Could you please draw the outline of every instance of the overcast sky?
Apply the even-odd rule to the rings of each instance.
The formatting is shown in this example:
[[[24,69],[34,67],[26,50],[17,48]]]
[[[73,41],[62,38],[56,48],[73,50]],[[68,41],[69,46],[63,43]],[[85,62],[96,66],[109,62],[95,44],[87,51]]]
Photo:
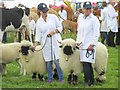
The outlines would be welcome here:
[[[56,1],[56,5],[61,5],[61,4],[64,4],[62,1],[64,0],[0,0],[0,1],[4,1],[6,6],[9,8],[16,6],[20,3],[24,4],[25,6],[27,6],[27,7],[37,7],[38,4],[42,2],[46,3],[48,6],[49,4],[53,4],[54,5],[54,1]],[[73,1],[76,1],[77,2],[91,1],[91,2],[103,1],[103,0],[68,0],[73,2]],[[105,0],[104,0],[105,1]],[[119,0],[118,1],[119,1]]]

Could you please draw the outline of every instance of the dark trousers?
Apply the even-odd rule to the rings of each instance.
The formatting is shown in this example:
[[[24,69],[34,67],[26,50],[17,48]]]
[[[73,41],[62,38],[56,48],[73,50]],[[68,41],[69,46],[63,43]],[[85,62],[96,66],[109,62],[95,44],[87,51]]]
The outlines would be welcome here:
[[[7,33],[5,31],[3,34],[2,41],[3,43],[7,42]]]
[[[88,62],[84,62],[82,63],[83,65],[84,78],[84,82],[86,83],[93,84],[94,82],[94,74],[92,66],[92,64]]]
[[[34,36],[35,35],[31,34],[32,41],[34,44]]]
[[[105,39],[106,41],[107,46],[108,44],[108,37],[107,32],[101,32],[101,36],[102,38],[101,42],[104,44]]]
[[[116,45],[120,45],[120,28],[118,28],[118,32],[116,34]]]
[[[18,41],[21,42],[21,32],[19,30],[18,35]]]
[[[115,32],[110,31],[108,34],[108,46],[115,47],[114,39],[115,35]]]

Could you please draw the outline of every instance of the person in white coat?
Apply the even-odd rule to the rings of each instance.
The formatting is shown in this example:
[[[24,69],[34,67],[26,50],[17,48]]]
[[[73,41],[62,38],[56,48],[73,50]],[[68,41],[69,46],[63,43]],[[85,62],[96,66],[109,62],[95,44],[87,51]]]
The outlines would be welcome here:
[[[64,6],[62,5],[61,4],[61,8],[58,12],[58,13],[60,16],[60,20],[61,24],[64,20],[67,20],[67,12],[68,11],[64,10]]]
[[[103,9],[101,11],[101,21],[102,19],[101,28],[101,32],[100,30],[101,34],[101,38],[102,38],[101,42],[104,44],[105,39],[106,40],[106,44],[108,44],[108,37],[107,32],[108,34],[107,23],[107,11],[108,13],[107,8],[107,3],[105,2],[103,2]]]
[[[108,36],[108,46],[115,47],[114,39],[116,31],[117,33],[118,31],[118,27],[117,18],[118,14],[119,13],[115,12],[114,6],[115,4],[115,0],[109,0],[109,3],[107,7],[107,12],[108,10],[107,15],[107,27],[109,31]]]
[[[84,83],[85,87],[86,87],[90,86],[94,84],[94,74],[92,66],[92,63],[95,63],[96,46],[96,45],[98,41],[98,38],[100,33],[99,28],[100,30],[100,25],[99,21],[96,16],[95,17],[92,13],[92,7],[91,2],[84,2],[83,7],[83,14],[84,12],[83,16],[79,17],[77,22],[78,24],[78,31],[77,38],[76,42],[79,43],[78,46],[80,43],[80,63],[81,61],[83,65],[84,79]]]
[[[36,25],[36,24],[32,16],[29,16],[29,20],[30,28],[31,32],[32,42],[34,42],[34,35],[35,31],[34,33]]]
[[[58,41],[61,40],[60,32],[62,31],[62,26],[58,18],[58,17],[53,14],[49,14],[47,13],[49,9],[48,8],[46,4],[44,3],[40,3],[37,8],[41,15],[39,19],[37,20],[36,27],[36,35],[35,40],[36,44],[35,42],[34,47],[35,48],[37,44],[37,42],[40,42],[43,48],[42,50],[44,58],[46,63],[48,75],[48,81],[50,84],[53,80],[52,62],[53,60],[56,67],[57,71],[57,72],[59,79],[60,82],[64,82],[63,75],[63,73],[59,65],[59,45]]]

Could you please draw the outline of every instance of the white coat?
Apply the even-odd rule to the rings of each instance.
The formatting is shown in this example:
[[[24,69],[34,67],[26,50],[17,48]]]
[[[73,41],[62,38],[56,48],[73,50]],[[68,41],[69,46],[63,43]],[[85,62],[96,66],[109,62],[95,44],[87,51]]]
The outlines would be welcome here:
[[[116,13],[114,8],[110,3],[107,7],[107,24],[108,30],[111,30],[113,32],[118,32],[118,27],[117,18],[118,14],[117,11]]]
[[[67,14],[66,10],[63,10],[62,13],[60,9],[58,13],[60,16],[60,22],[62,23],[64,18],[64,20],[67,20]]]
[[[60,33],[62,30],[62,26],[58,18],[58,17],[53,14],[48,14],[46,19],[46,23],[44,20],[42,17],[42,16],[39,18],[36,24],[36,36],[35,40],[36,42],[40,42],[42,46],[43,47],[45,47],[41,50],[43,51],[43,55],[45,59],[46,62],[53,60],[54,60],[54,56],[57,58],[55,59],[60,59],[58,58],[59,56],[59,44],[57,40],[59,40],[60,42],[61,38],[61,37],[59,33],[54,34],[52,37],[48,37],[46,36],[50,33],[48,32],[55,31],[55,29],[58,29]],[[51,48],[52,46],[52,50]]]
[[[80,61],[82,62],[86,62],[95,63],[95,57],[94,58],[94,60],[92,54],[91,56],[87,58],[86,55],[87,50],[81,50],[83,49],[87,49],[88,48],[90,44],[96,45],[97,44],[100,31],[99,32],[100,26],[100,25],[99,21],[96,16],[95,16],[92,14],[89,15],[89,16],[85,18],[85,16],[84,15],[78,18],[78,28],[77,41],[78,43],[82,42],[80,53]],[[94,57],[95,56],[96,48],[96,46],[94,46],[94,50],[95,48]]]
[[[103,11],[102,9],[101,12],[101,21],[102,19],[101,28],[101,32],[108,32],[107,23],[107,14],[108,10],[107,12],[107,7],[104,7]]]
[[[30,26],[31,34],[35,35],[34,34],[35,26],[36,26],[35,21],[32,19],[30,22]]]

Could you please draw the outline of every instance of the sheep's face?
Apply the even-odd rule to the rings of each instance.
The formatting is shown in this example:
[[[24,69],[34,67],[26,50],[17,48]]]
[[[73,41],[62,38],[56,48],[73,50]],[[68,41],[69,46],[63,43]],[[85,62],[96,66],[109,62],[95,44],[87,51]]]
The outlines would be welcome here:
[[[61,44],[63,45],[59,46],[62,48],[64,54],[68,55],[72,55],[76,49],[77,48],[78,48],[76,45],[76,44],[75,40],[71,39],[66,39],[62,41]]]
[[[28,55],[28,51],[30,48],[30,46],[22,46],[21,49],[21,53],[24,55]]]
[[[72,46],[68,45],[64,47],[63,50],[64,54],[68,55],[72,55],[73,53],[73,51]]]
[[[27,55],[31,52],[28,51],[32,49],[30,48],[34,45],[30,42],[28,41],[25,41],[25,40],[21,42],[21,48],[20,53],[21,51],[22,55]]]

